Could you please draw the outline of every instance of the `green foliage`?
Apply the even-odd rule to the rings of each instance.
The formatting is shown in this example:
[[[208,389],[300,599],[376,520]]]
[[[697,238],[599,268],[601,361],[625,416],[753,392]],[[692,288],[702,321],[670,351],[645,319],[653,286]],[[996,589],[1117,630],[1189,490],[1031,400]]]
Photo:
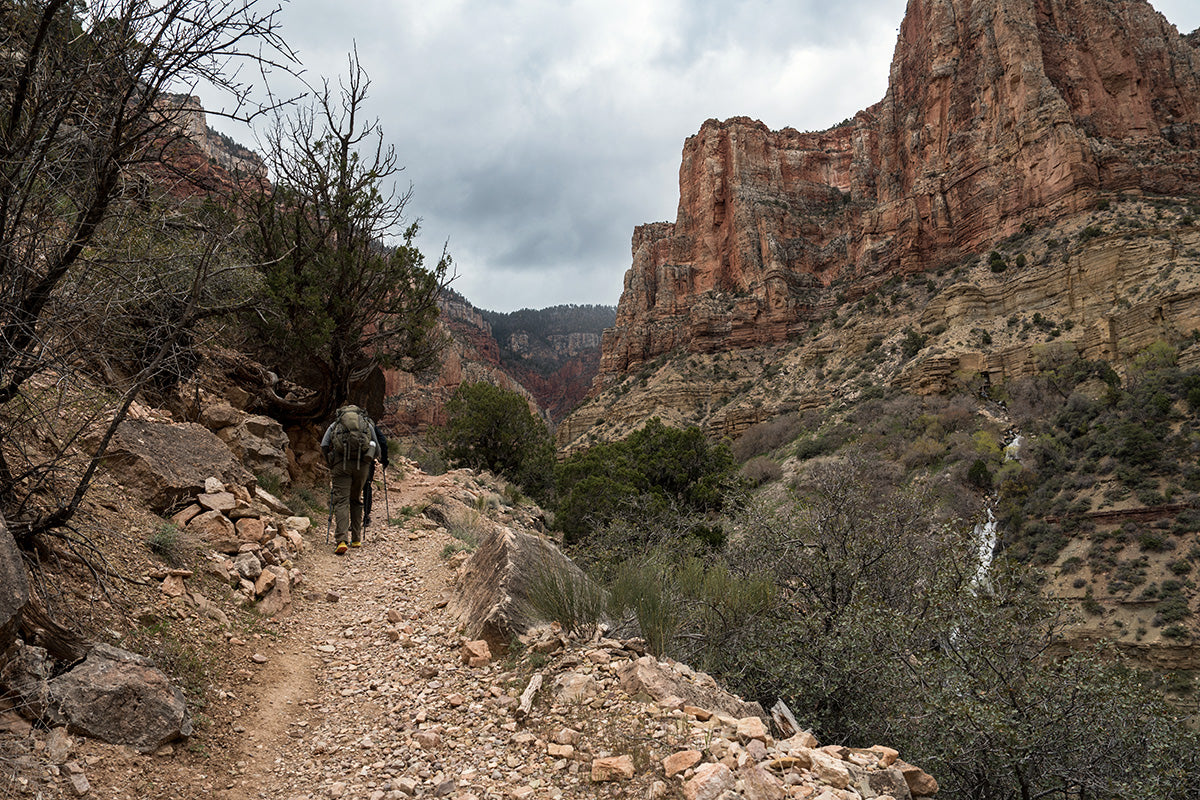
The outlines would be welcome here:
[[[147,547],[156,555],[169,565],[178,567],[183,561],[183,551],[180,532],[177,526],[172,523],[164,521],[146,540]]]
[[[901,342],[901,351],[905,360],[910,359],[916,355],[925,347],[928,337],[911,328],[907,328],[903,339]]]
[[[584,638],[590,638],[594,632],[606,602],[605,594],[601,588],[567,562],[553,564],[547,558],[534,569],[527,588],[527,599],[534,610],[545,620],[558,622],[567,634],[576,634]]]
[[[336,93],[327,86],[317,94],[314,106],[300,110],[293,119],[279,119],[267,136],[267,162],[275,184],[251,187],[240,199],[248,221],[245,245],[261,271],[264,287],[262,308],[249,321],[260,333],[261,356],[271,360],[282,375],[317,391],[322,401],[313,407],[284,408],[298,418],[323,418],[348,398],[353,384],[379,365],[420,373],[436,366],[442,342],[435,329],[438,295],[447,279],[450,260],[446,252],[432,269],[415,245],[419,224],[403,221],[411,192],[397,193],[392,182],[399,168],[394,150],[385,146],[378,122],[364,122],[364,104],[369,82],[358,61],[352,58],[349,75]]]
[[[703,559],[681,553],[669,547],[662,547],[620,565],[611,589],[609,611],[616,619],[631,614],[653,653],[677,658],[706,671],[723,672],[726,664],[736,663],[735,651],[742,647],[756,645],[751,636],[757,623],[774,606],[775,592],[770,582],[758,576],[735,574],[724,561]]]
[[[932,517],[929,497],[893,489],[893,476],[860,455],[815,472],[794,499],[776,508],[749,507],[725,553],[696,567],[676,561],[653,570],[648,559],[637,566],[641,589],[655,598],[638,616],[653,614],[655,639],[671,655],[689,649],[705,667],[746,697],[772,702],[778,696],[824,740],[860,744],[886,740],[936,777],[947,796],[997,798],[1090,796],[1120,798],[1155,796],[1192,796],[1197,792],[1198,738],[1154,693],[1143,677],[1123,666],[1118,653],[1104,649],[1052,657],[1047,652],[1062,631],[1061,608],[1040,596],[1036,576],[1011,562],[998,560],[980,584],[966,532]],[[716,607],[713,619],[685,614],[711,606],[681,587],[696,583],[696,575],[727,575],[742,586],[736,614]],[[730,641],[726,619],[738,619],[737,647],[719,645]],[[760,581],[767,587],[761,594],[746,588]],[[716,579],[717,594],[735,591]]]
[[[969,483],[974,486],[984,491],[990,491],[993,485],[991,472],[988,468],[987,462],[984,459],[980,458],[974,461],[968,470],[967,477]]]
[[[620,516],[635,501],[642,512],[663,513],[669,509],[684,516],[719,511],[725,504],[726,494],[735,483],[736,465],[728,447],[722,444],[711,445],[697,426],[681,430],[668,427],[654,417],[645,426],[622,441],[597,445],[570,457],[557,470],[558,501],[555,518],[569,541],[580,541],[592,531]]]
[[[547,425],[530,410],[528,401],[520,394],[483,382],[461,384],[446,406],[447,425],[435,435],[445,459],[454,464],[480,470],[489,470],[519,484],[532,495],[539,498],[545,498],[552,484],[554,465],[553,444]]]

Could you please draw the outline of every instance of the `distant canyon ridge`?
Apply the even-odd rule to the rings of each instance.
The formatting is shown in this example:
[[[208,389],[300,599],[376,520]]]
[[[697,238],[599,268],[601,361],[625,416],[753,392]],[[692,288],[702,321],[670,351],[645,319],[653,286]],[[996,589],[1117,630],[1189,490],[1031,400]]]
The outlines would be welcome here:
[[[605,335],[598,385],[609,386],[639,364],[677,349],[711,352],[785,341],[837,302],[829,287],[838,283],[858,295],[896,275],[929,270],[986,250],[1004,239],[1095,207],[1100,198],[1121,193],[1194,194],[1200,175],[1200,57],[1197,33],[1185,38],[1145,0],[910,0],[897,40],[886,97],[845,123],[823,132],[773,131],[752,119],[709,120],[684,144],[677,220],[641,225],[633,232],[633,264],[626,277],[615,328]]]

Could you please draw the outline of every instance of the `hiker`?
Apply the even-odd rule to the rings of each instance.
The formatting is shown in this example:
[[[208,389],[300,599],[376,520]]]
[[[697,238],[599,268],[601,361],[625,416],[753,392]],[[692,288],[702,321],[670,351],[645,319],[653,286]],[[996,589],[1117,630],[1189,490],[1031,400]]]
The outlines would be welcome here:
[[[361,547],[363,522],[363,489],[378,449],[378,440],[375,427],[365,411],[357,406],[347,405],[338,409],[333,422],[328,427],[321,441],[322,452],[331,471],[331,508],[336,520],[336,554],[343,555],[348,547]]]
[[[362,525],[365,530],[370,524],[373,494],[373,481],[375,474],[375,460],[373,459],[369,466],[367,478],[363,490],[363,518]],[[385,434],[382,428],[376,424],[375,429],[377,437],[378,448],[377,457],[384,469],[384,479],[386,482],[386,470],[389,465],[388,442]]]

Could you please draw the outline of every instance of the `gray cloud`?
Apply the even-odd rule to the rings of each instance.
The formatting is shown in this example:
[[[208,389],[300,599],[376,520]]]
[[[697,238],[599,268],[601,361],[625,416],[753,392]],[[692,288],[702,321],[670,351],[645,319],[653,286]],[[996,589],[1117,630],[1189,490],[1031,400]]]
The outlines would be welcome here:
[[[709,117],[751,116],[775,128],[822,129],[881,99],[906,0],[580,0],[436,0],[291,0],[283,10],[284,31],[313,76],[344,73],[347,53],[354,45],[373,82],[370,106],[406,168],[401,177],[413,185],[412,216],[422,218],[421,246],[433,257],[447,239],[461,275],[454,286],[477,305],[501,311],[563,303],[616,303],[630,259],[630,236],[636,223],[674,219],[678,195],[677,176],[682,143]],[[1200,25],[1195,0],[1161,0],[1154,4],[1185,32]]]

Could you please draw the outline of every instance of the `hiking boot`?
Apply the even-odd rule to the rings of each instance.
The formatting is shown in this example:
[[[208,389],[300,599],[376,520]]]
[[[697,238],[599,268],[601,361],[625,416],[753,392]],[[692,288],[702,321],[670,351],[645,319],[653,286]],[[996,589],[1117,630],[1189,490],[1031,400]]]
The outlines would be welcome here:
[[[362,547],[363,544],[361,540],[355,540],[350,543],[350,547],[358,548]]]
[[[347,552],[348,546],[346,542],[339,542],[336,547],[334,551],[336,555],[343,555]]]
[[[369,515],[363,517],[362,524],[364,528],[369,526],[371,522]]]

